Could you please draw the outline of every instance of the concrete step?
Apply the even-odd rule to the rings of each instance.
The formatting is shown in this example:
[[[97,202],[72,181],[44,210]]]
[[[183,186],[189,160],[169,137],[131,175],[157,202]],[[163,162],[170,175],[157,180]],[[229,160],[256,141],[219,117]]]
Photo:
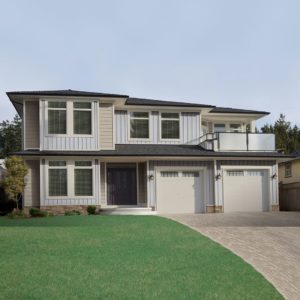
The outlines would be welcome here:
[[[107,215],[155,215],[157,211],[153,211],[152,208],[140,207],[117,207],[115,208],[101,208],[100,214]]]

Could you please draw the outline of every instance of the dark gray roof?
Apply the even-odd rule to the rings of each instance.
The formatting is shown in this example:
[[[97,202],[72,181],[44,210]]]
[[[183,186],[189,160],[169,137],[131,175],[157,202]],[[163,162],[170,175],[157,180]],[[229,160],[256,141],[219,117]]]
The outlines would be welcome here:
[[[117,156],[121,157],[132,156],[164,157],[180,157],[184,156],[189,157],[219,157],[246,158],[250,157],[255,158],[282,158],[295,157],[293,156],[289,156],[276,152],[218,152],[208,151],[197,145],[158,145],[150,144],[152,145],[132,144],[117,144],[115,150],[86,151],[47,151],[29,150],[13,153],[15,155],[27,155],[31,156],[35,155],[44,156]]]
[[[126,95],[115,94],[105,93],[92,92],[80,91],[68,89],[69,90],[57,90],[37,91],[17,91],[7,92],[8,97],[15,95],[26,95],[47,96],[71,96],[90,97],[117,97],[128,98],[128,96]]]
[[[211,113],[228,113],[251,114],[261,114],[265,115],[270,113],[269,112],[252,110],[239,109],[233,108],[217,107],[213,105],[194,103],[184,102],[170,101],[149,99],[130,97],[127,95],[93,92],[82,91],[67,89],[69,90],[61,90],[27,91],[17,91],[7,92],[8,96],[15,106],[17,110],[18,112],[22,109],[16,106],[21,105],[21,103],[17,103],[14,96],[57,96],[92,97],[108,97],[123,98],[127,98],[126,105],[151,106],[168,106],[183,107],[187,107],[194,108],[192,107],[212,108]]]
[[[197,107],[212,108],[216,106],[194,103],[180,102],[172,101],[158,100],[139,98],[135,98],[131,97],[126,100],[126,105],[133,105],[152,106],[168,106],[187,107]]]
[[[209,112],[212,113],[230,113],[247,114],[260,114],[267,115],[271,113],[264,111],[249,110],[243,109],[232,108],[222,107],[215,107]]]

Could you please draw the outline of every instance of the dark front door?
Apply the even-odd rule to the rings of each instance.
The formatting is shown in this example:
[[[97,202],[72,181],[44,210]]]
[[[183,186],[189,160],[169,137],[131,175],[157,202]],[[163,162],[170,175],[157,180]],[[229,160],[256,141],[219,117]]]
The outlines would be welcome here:
[[[137,205],[137,190],[136,167],[107,167],[107,199],[108,205]]]

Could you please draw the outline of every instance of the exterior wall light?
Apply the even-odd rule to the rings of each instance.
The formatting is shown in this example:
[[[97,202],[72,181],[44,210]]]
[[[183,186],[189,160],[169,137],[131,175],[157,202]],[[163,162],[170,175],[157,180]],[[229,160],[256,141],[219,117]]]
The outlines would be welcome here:
[[[149,177],[148,177],[150,181],[154,180],[154,175],[149,175]]]
[[[277,180],[277,173],[275,173],[270,177],[275,180],[276,178]]]
[[[216,180],[220,180],[221,178],[222,177],[220,173],[216,175],[215,178]]]

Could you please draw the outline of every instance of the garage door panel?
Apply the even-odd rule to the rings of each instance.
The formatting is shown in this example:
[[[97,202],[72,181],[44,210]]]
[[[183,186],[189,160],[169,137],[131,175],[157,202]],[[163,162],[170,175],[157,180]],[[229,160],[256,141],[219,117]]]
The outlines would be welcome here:
[[[263,170],[231,170],[224,172],[223,180],[224,198],[224,212],[237,212],[242,211],[246,212],[267,211],[269,208],[269,197],[267,177],[267,171]]]
[[[199,171],[195,172],[186,171],[180,172],[176,172],[162,171],[158,173],[157,180],[157,211],[160,213],[186,213],[203,212],[203,184],[202,186],[203,177],[200,176]]]

